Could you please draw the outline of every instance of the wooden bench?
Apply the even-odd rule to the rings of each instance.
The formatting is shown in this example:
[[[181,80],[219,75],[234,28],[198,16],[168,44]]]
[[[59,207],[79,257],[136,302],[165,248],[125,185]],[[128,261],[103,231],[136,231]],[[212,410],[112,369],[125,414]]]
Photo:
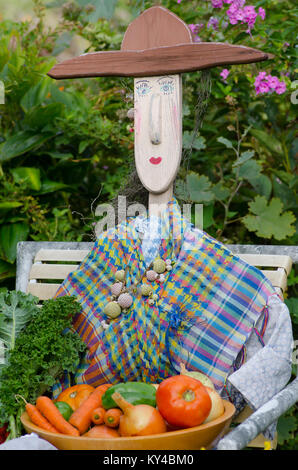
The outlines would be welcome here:
[[[17,250],[17,266],[16,289],[25,292],[30,293],[39,298],[41,302],[53,297],[62,281],[81,263],[92,247],[94,243],[84,242],[19,242]],[[278,293],[283,296],[287,287],[287,279],[294,264],[298,263],[298,252],[297,247],[285,246],[226,245],[230,250],[248,263],[257,267],[269,278]],[[259,447],[264,448],[264,434],[256,434],[256,438],[247,440],[246,432],[246,445],[250,447]],[[235,418],[235,423],[242,423],[255,414],[247,407]],[[294,404],[298,399],[298,386],[294,391]],[[276,438],[270,444],[272,448],[276,448],[277,442]]]

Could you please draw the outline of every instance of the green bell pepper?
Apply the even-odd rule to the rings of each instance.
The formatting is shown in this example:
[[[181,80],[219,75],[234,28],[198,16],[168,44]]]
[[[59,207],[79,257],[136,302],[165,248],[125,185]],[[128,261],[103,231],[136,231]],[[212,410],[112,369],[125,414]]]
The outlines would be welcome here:
[[[118,406],[112,398],[113,393],[118,392],[125,400],[134,405],[143,404],[147,404],[151,406],[156,407],[156,390],[154,386],[150,384],[139,382],[128,382],[124,383],[120,383],[112,386],[103,394],[102,399],[102,406],[106,409],[114,408]]]

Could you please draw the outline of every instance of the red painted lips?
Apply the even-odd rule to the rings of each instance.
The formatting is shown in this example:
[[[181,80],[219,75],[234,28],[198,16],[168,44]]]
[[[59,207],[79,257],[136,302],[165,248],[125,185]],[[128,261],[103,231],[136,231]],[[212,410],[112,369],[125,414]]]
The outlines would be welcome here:
[[[158,165],[162,160],[162,158],[160,157],[151,157],[149,160],[150,163],[156,165]]]

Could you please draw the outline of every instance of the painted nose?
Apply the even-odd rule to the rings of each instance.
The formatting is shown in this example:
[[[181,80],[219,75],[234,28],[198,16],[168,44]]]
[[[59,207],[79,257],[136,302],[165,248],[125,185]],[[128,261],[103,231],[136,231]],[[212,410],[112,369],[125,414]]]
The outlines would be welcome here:
[[[150,140],[152,144],[157,145],[161,144],[161,128],[162,118],[161,113],[162,115],[161,106],[161,94],[152,94],[150,101],[149,116],[149,126]]]

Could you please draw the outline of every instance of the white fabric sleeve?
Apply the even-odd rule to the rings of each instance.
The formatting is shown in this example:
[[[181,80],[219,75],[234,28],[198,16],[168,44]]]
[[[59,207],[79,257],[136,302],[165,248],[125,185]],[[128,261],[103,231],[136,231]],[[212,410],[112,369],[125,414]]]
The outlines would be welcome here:
[[[254,410],[258,408],[269,400],[277,393],[285,387],[291,376],[291,371],[293,340],[292,325],[290,315],[286,304],[276,295],[272,295],[268,300],[268,312],[269,314],[267,327],[263,338],[265,345],[262,346],[256,334],[252,334],[246,345],[247,351],[247,360],[239,369],[231,374],[227,379],[230,384],[238,390],[250,407]]]

